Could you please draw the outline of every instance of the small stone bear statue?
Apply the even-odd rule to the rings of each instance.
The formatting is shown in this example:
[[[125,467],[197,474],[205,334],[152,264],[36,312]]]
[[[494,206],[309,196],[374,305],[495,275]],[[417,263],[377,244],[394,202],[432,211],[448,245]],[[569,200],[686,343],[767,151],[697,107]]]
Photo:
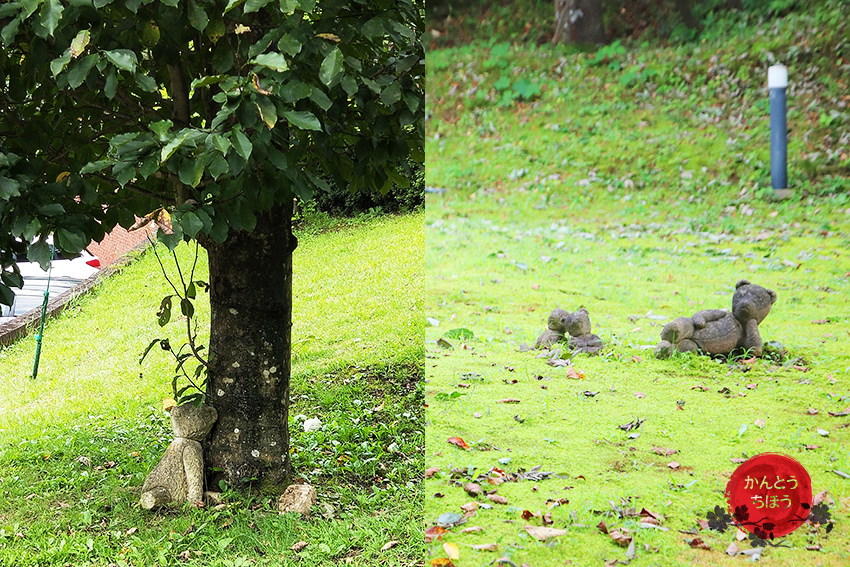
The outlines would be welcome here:
[[[727,355],[737,350],[747,351],[755,356],[762,356],[763,342],[757,327],[769,313],[778,295],[773,291],[751,283],[744,279],[737,282],[732,301],[732,311],[715,309],[699,311],[691,317],[680,317],[665,325],[661,332],[661,340],[655,348],[655,356],[661,359],[668,358],[675,351],[698,351],[711,355]]]
[[[188,502],[195,503],[203,500],[204,469],[201,441],[208,435],[217,419],[217,411],[209,406],[196,407],[193,403],[171,408],[171,421],[175,436],[160,461],[148,475],[143,485],[140,501],[142,508],[150,509],[172,502],[182,504]]]
[[[590,333],[591,325],[587,309],[583,307],[573,313],[558,308],[550,313],[547,324],[548,328],[538,339],[535,348],[550,348],[556,343],[564,339],[565,335],[569,334],[568,347],[573,351],[594,354],[600,351],[603,346],[602,340],[596,335]]]

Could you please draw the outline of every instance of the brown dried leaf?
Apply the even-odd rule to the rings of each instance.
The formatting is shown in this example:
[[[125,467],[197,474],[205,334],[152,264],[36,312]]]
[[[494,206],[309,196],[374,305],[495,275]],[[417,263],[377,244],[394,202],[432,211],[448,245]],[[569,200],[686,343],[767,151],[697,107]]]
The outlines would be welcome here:
[[[758,385],[757,383],[750,383],[752,384],[747,384],[746,387],[747,389],[751,389],[753,390],[757,389]]]
[[[652,450],[654,453],[664,456],[670,456],[680,451],[674,449],[662,447],[653,447]]]
[[[602,533],[607,535],[609,532],[606,524],[604,520],[601,520],[597,526],[596,526]]]
[[[449,443],[455,445],[460,448],[467,450],[471,450],[470,446],[460,437],[450,437],[448,440]]]
[[[634,394],[636,398],[645,398],[645,394],[642,392],[637,392]]]
[[[511,398],[508,398],[504,399],[498,400],[494,403],[504,403],[511,404],[520,403],[520,399]]]
[[[480,551],[497,551],[497,543],[489,543],[485,544],[471,545],[470,547],[475,550]]]
[[[435,558],[431,559],[429,563],[431,567],[455,567],[451,560],[447,557],[441,557],[439,558]]]
[[[469,526],[471,527],[464,528],[460,531],[463,533],[477,533],[482,531],[485,529],[481,526]]]
[[[292,551],[299,552],[305,548],[307,547],[308,543],[305,541],[299,541],[292,545],[291,548]]]
[[[805,449],[808,450],[813,450],[817,449],[821,447],[820,445],[805,445]]]
[[[571,379],[586,379],[586,377],[582,370],[580,369],[577,370],[572,367],[568,367],[566,370],[566,378]]]
[[[464,490],[469,494],[473,496],[477,496],[482,494],[483,490],[479,484],[471,482],[464,485]]]
[[[737,464],[743,463],[748,459],[742,458],[730,458],[731,462]]]
[[[435,540],[440,539],[442,535],[446,533],[446,529],[439,526],[433,526],[425,530],[425,542],[430,543]]]
[[[726,553],[731,556],[735,557],[740,550],[740,549],[733,541],[728,547],[726,550]]]
[[[624,547],[628,546],[631,542],[633,538],[627,529],[623,528],[619,528],[612,530],[608,533],[609,537],[619,545]]]
[[[394,540],[388,542],[382,546],[381,551],[386,551],[398,545],[401,542]]]
[[[681,464],[675,461],[673,461],[669,463],[668,462],[667,466],[672,469],[675,470],[679,468]]]
[[[806,548],[807,550],[812,551],[817,551],[821,550],[822,546],[818,544],[819,545],[807,545]]]
[[[703,530],[707,530],[710,529],[708,521],[703,519],[698,519],[698,523],[699,527]]]
[[[471,502],[467,503],[461,505],[460,508],[465,511],[463,512],[470,513],[474,513],[479,507],[479,506],[478,502],[474,501]]]
[[[565,530],[540,526],[525,525],[523,528],[527,533],[536,539],[542,541],[555,537],[566,535],[569,531]]]
[[[487,497],[489,500],[497,504],[507,505],[509,503],[508,502],[507,498],[497,494],[489,494]]]
[[[425,478],[430,478],[434,476],[435,474],[441,470],[439,467],[431,467],[426,469],[425,468],[424,474]]]
[[[814,408],[808,408],[806,412],[809,415],[816,415],[818,412],[818,410]]]
[[[763,419],[758,419],[754,421],[754,425],[758,426],[760,428],[764,428],[766,424],[765,420]]]
[[[692,540],[688,541],[689,546],[693,548],[697,548],[711,551],[711,547],[705,543],[699,538],[695,538]]]

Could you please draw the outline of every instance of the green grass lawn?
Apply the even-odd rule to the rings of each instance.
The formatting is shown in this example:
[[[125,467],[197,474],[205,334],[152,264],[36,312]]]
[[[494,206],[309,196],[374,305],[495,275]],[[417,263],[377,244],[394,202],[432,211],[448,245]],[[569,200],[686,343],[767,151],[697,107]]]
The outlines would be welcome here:
[[[422,513],[418,492],[422,468],[422,247],[422,214],[366,218],[323,231],[303,230],[294,256],[293,365],[290,414],[294,473],[318,488],[319,506],[312,520],[305,522],[278,515],[274,498],[227,493],[227,506],[220,510],[187,509],[148,514],[138,506],[139,487],[172,438],[168,416],[161,409],[162,399],[171,396],[172,361],[157,349],[139,365],[140,353],[154,337],[168,337],[175,346],[183,343],[183,324],[177,319],[161,329],[156,322],[155,310],[168,289],[154,255],[148,251],[47,325],[38,380],[30,379],[35,340],[31,335],[0,353],[0,565],[240,565],[411,564],[420,559],[423,548],[418,534]],[[293,417],[299,414],[322,419],[323,430],[307,434]],[[190,248],[181,246],[179,256],[183,264],[190,262]],[[208,305],[199,305],[200,322],[209,320]],[[300,540],[308,546],[298,553],[289,548]],[[197,267],[201,275],[207,271],[203,254]],[[401,543],[385,551],[380,549],[391,540]]]
[[[850,407],[850,323],[846,300],[850,287],[850,148],[845,57],[837,63],[830,55],[847,20],[816,36],[810,32],[843,13],[834,1],[820,10],[759,23],[722,20],[704,42],[677,47],[630,45],[584,54],[561,48],[486,42],[428,53],[427,185],[445,190],[426,203],[425,316],[434,320],[426,330],[426,466],[440,469],[424,482],[426,528],[447,512],[472,514],[427,546],[434,565],[457,550],[456,566],[478,566],[506,556],[517,565],[602,565],[627,561],[627,551],[596,526],[630,529],[639,565],[733,565],[745,559],[724,554],[734,537],[698,525],[715,505],[725,506],[724,491],[738,459],[770,451],[788,454],[807,467],[816,493],[826,490],[836,528],[829,534],[804,525],[786,539],[792,548],[768,548],[761,557],[765,565],[843,565],[848,563],[850,482],[833,471],[850,473],[848,418],[829,416]],[[743,278],[776,291],[779,299],[760,328],[765,340],[779,341],[788,351],[785,361],[714,360],[689,354],[658,361],[651,355],[664,322],[702,309],[729,308],[736,281]],[[533,345],[555,306],[571,311],[587,306],[595,332],[606,342],[601,356],[573,356],[571,369],[585,376],[576,380],[520,346]],[[796,82],[789,94],[789,170],[794,199],[771,202],[765,72],[770,58],[787,63]],[[493,467],[512,473],[538,466],[556,477],[490,485],[485,480]],[[545,542],[535,540],[523,526],[541,526],[544,513],[567,534]],[[504,505],[463,491],[471,477],[508,500]],[[660,513],[662,529],[640,526],[641,517],[616,512],[613,508]],[[635,439],[618,427],[636,419],[645,419]],[[460,328],[472,330],[474,339],[449,338]],[[472,447],[467,451],[447,442],[459,436]],[[688,545],[699,537],[711,550]],[[454,348],[439,347],[441,337]]]

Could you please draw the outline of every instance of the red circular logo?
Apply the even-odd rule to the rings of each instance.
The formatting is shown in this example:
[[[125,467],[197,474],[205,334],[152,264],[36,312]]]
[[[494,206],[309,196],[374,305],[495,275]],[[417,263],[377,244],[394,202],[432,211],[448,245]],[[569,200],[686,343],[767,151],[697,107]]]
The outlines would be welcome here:
[[[778,538],[791,533],[803,523],[811,510],[813,496],[810,476],[800,463],[785,455],[774,453],[764,453],[755,456],[742,463],[733,473],[727,485],[726,494],[730,512],[737,526],[764,539]]]

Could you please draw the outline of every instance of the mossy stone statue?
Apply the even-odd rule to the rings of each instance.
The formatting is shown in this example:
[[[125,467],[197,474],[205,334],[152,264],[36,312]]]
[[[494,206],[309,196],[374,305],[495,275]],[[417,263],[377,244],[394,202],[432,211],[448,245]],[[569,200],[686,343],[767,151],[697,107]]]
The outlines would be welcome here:
[[[583,307],[572,313],[559,308],[552,311],[548,317],[547,330],[543,332],[536,342],[535,348],[550,348],[556,343],[565,339],[569,334],[568,346],[571,351],[592,354],[599,352],[603,346],[602,340],[596,335],[591,333],[591,324],[588,310]]]
[[[175,438],[168,447],[161,460],[148,475],[143,485],[140,503],[143,508],[150,509],[173,502],[180,504],[203,502],[204,475],[202,441],[209,433],[217,418],[217,411],[209,406],[197,407],[191,404],[171,408],[171,420]]]
[[[665,325],[661,332],[661,340],[655,348],[655,356],[662,359],[667,358],[675,351],[685,352],[696,351],[711,355],[727,355],[737,351],[746,352],[761,357],[763,342],[757,326],[766,318],[777,298],[776,292],[743,280],[737,282],[733,297],[731,311],[715,309],[699,311],[691,317],[680,317]]]

